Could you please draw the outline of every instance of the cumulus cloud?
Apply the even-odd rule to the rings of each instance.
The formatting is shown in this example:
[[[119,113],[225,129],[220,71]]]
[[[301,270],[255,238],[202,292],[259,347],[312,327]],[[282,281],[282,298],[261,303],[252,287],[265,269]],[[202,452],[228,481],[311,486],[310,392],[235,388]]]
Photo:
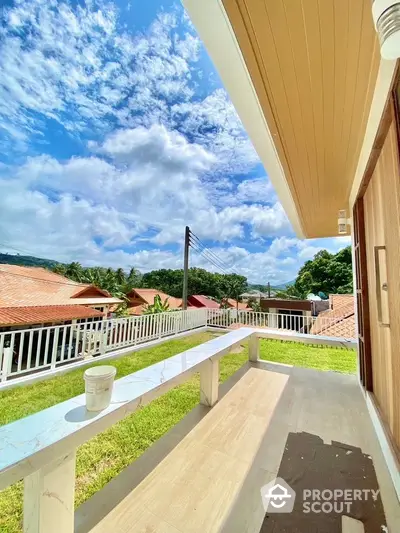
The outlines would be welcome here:
[[[74,5],[65,1],[19,0],[11,7],[5,8],[0,15],[1,34],[0,43],[0,141],[14,141],[8,146],[12,151],[26,149],[33,140],[43,141],[43,130],[50,121],[75,138],[83,139],[87,134],[95,132],[100,138],[117,127],[132,129],[141,126],[148,128],[155,124],[162,124],[185,135],[190,141],[203,146],[217,157],[214,173],[240,173],[250,169],[258,162],[257,156],[225,91],[219,87],[201,100],[196,95],[197,82],[193,78],[202,45],[181,7],[172,13],[161,12],[145,33],[134,33],[122,25],[120,14],[115,4],[104,0],[92,1],[82,5]],[[186,32],[180,31],[183,24]]]
[[[1,147],[0,181],[0,247],[8,243],[19,250],[63,261],[77,260],[87,265],[134,266],[145,271],[154,268],[176,268],[182,265],[181,245],[185,226],[189,225],[200,238],[206,241],[229,267],[247,275],[252,281],[283,281],[292,278],[299,263],[318,250],[322,243],[303,244],[293,237],[289,223],[267,177],[255,171],[260,161],[226,93],[218,82],[210,89],[204,82],[199,59],[204,51],[191,23],[179,4],[172,13],[160,12],[145,31],[135,32],[125,24],[116,5],[106,0],[92,0],[85,3],[51,0],[17,0],[0,13],[0,143]],[[256,241],[263,251],[256,253],[248,252],[249,241]],[[193,255],[194,264],[210,268],[203,258]]]
[[[124,229],[118,226],[120,245],[131,245],[138,231],[131,231],[131,226],[140,227],[145,231],[151,229],[155,231],[149,239],[156,244],[163,245],[181,241],[185,225],[189,224],[201,238],[224,242],[245,236],[246,227],[250,228],[257,237],[278,235],[285,231],[290,230],[287,219],[279,203],[271,205],[247,204],[221,208],[213,204],[201,176],[215,165],[215,156],[196,143],[190,143],[179,133],[166,130],[164,126],[153,126],[148,129],[140,126],[136,129],[120,130],[106,137],[103,143],[88,143],[94,153],[88,157],[77,157],[61,162],[49,156],[29,157],[22,166],[7,171],[8,183],[12,180],[25,189],[41,191],[46,191],[52,195],[52,204],[60,202],[67,196],[79,201],[85,201],[87,206],[95,205],[97,209],[112,210],[119,215],[119,224],[123,224]],[[104,234],[104,239],[109,243],[109,236]],[[114,235],[113,242],[118,240]]]

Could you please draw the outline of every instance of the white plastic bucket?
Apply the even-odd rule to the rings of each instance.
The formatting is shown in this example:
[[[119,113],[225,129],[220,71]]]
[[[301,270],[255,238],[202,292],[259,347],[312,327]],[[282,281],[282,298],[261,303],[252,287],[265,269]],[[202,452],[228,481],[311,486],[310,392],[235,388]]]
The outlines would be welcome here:
[[[87,369],[84,374],[86,399],[86,407],[88,411],[99,411],[104,409],[109,406],[112,394],[114,380],[116,373],[116,368],[112,366],[98,366],[96,367],[92,367]]]

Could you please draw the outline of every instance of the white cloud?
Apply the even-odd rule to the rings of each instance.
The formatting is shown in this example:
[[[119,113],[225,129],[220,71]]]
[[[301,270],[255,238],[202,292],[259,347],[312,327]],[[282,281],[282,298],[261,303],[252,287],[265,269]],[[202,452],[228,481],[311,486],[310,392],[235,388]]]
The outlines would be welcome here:
[[[167,110],[163,102],[179,95],[187,99],[194,95],[188,84],[190,80],[189,62],[197,61],[200,44],[197,37],[188,33],[181,39],[176,32],[177,16],[170,14],[159,14],[146,34],[135,36],[120,28],[119,13],[115,5],[106,1],[90,2],[75,8],[66,2],[30,0],[16,2],[13,7],[5,8],[0,21],[3,26],[0,48],[0,126],[10,134],[28,139],[43,119],[53,119],[76,134],[94,128],[98,131],[109,130],[111,118],[124,123],[141,120],[148,125],[153,115],[150,109],[159,109],[159,119]],[[127,106],[126,113],[119,113],[121,103]],[[140,111],[143,116],[133,117],[133,111]],[[24,38],[29,32],[29,40]]]
[[[40,137],[49,119],[76,138],[83,138],[88,134],[101,136],[113,130],[116,125],[125,129],[163,124],[170,129],[177,130],[193,142],[204,147],[216,156],[216,165],[210,178],[228,173],[241,174],[258,164],[258,157],[225,91],[219,87],[204,98],[198,98],[196,94],[197,82],[193,80],[193,72],[200,77],[200,72],[196,70],[201,44],[182,8],[176,8],[173,14],[161,12],[143,34],[132,34],[121,26],[122,18],[116,6],[104,0],[93,1],[77,7],[63,1],[26,0],[4,9],[0,22],[3,26],[0,46],[0,141],[8,142],[8,150],[26,150],[31,141]],[[178,31],[178,25],[184,23],[186,32]],[[29,40],[24,39],[28,32]]]
[[[204,97],[196,93],[201,73],[197,69],[202,45],[185,13],[178,6],[173,13],[161,13],[145,32],[134,35],[123,26],[117,6],[104,0],[70,4],[64,1],[16,0],[12,6],[3,9],[0,19],[0,139],[3,154],[8,154],[8,165],[0,165],[0,241],[38,255],[65,261],[77,260],[88,265],[135,266],[144,270],[163,267],[175,268],[181,266],[181,255],[165,249],[165,245],[182,243],[184,226],[189,225],[201,239],[221,243],[213,249],[227,264],[255,281],[284,281],[292,278],[301,262],[326,245],[321,241],[304,243],[291,237],[292,231],[267,177],[248,177],[247,173],[260,162],[225,91],[219,88]],[[68,134],[82,148],[78,155],[61,160],[52,155],[52,143],[57,138],[54,132]],[[256,241],[267,248],[263,252],[251,253],[247,250],[248,240]],[[331,249],[340,249],[342,243],[333,239]],[[38,153],[38,142],[50,153]],[[193,260],[208,268],[203,258]],[[141,246],[153,249],[136,251]],[[270,246],[264,244],[275,237]]]
[[[227,173],[240,174],[248,171],[256,165],[259,161],[258,157],[250,140],[247,135],[235,110],[224,89],[217,89],[203,100],[194,102],[187,102],[176,104],[172,107],[172,118],[181,132],[187,134],[197,142],[205,146],[211,151],[217,155],[220,164],[219,169],[220,173]]]
[[[138,234],[130,230],[131,226],[140,227],[145,231],[150,229],[154,231],[149,239],[157,245],[180,242],[186,225],[190,225],[200,238],[223,242],[228,242],[236,238],[244,238],[247,226],[256,237],[269,237],[290,231],[289,223],[279,203],[271,205],[245,204],[220,208],[212,203],[212,194],[208,195],[209,187],[205,186],[201,178],[204,173],[212,170],[216,157],[197,144],[191,144],[178,132],[170,132],[160,125],[146,129],[141,126],[134,129],[120,130],[106,137],[103,143],[89,143],[90,147],[96,154],[86,158],[76,157],[60,162],[48,156],[29,157],[23,166],[7,172],[24,187],[31,190],[46,191],[58,202],[67,195],[104,209],[113,210],[119,214],[120,223],[127,227],[123,230],[119,228],[120,238],[103,236],[108,244],[132,245],[132,238]],[[246,183],[243,188],[238,187],[238,198],[247,193]],[[99,157],[106,156],[108,161]]]

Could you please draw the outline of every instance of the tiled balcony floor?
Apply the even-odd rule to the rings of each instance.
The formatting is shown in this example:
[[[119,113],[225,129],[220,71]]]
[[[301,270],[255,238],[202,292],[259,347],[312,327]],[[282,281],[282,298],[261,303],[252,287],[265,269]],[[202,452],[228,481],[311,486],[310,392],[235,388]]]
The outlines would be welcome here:
[[[355,458],[347,465],[331,465],[319,462],[323,449],[332,455],[332,441],[362,449],[354,457],[372,457],[384,507],[389,532],[400,532],[400,511],[397,499],[377,441],[356,377],[263,363],[245,367],[231,382],[221,387],[222,398],[215,407],[209,410],[200,406],[143,456],[77,511],[76,533],[265,533],[269,532],[312,533],[329,533],[343,530],[338,520],[321,516],[303,525],[293,517],[293,525],[265,518],[259,489],[286,469],[292,473],[288,483],[299,483],[317,464],[316,483],[322,488],[327,487],[338,472],[342,472],[346,488],[354,486],[349,478],[347,483],[345,468],[357,469]],[[372,510],[370,505],[357,510],[357,518],[365,522],[365,532],[369,533],[374,518],[380,522],[379,509]],[[295,457],[288,457],[289,442],[295,443]],[[292,468],[290,460],[297,461],[297,468]],[[282,460],[286,445],[286,461]],[[321,472],[321,463],[328,469]],[[303,455],[298,451],[305,446]]]

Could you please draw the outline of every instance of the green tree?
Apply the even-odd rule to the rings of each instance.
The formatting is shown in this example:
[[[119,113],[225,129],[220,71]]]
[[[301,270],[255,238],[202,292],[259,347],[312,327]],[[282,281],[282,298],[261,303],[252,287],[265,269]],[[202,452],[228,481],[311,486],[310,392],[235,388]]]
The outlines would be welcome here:
[[[247,287],[247,281],[246,277],[235,274],[226,274],[212,273],[200,268],[190,268],[188,274],[188,295],[203,294],[220,300],[225,297],[237,297],[235,295],[246,291]],[[161,269],[145,273],[142,278],[142,287],[160,290],[170,295],[178,298],[182,297],[183,281],[183,270]]]
[[[75,281],[80,282],[81,282],[83,273],[83,269],[80,263],[78,262],[72,262],[66,266],[65,275],[69,278]]]
[[[253,298],[249,298],[247,303],[250,308],[255,312],[261,312],[262,310],[260,303],[257,299]]]
[[[160,296],[156,295],[154,298],[154,303],[152,304],[147,305],[146,309],[143,312],[143,314],[152,314],[161,313],[169,311],[169,307],[168,298],[165,299],[163,303]]]
[[[58,274],[65,276],[66,274],[67,266],[63,264],[59,263],[60,264],[56,264],[52,269],[52,271]]]
[[[126,276],[125,272],[122,268],[118,268],[115,273],[115,277],[118,284],[120,285],[124,284],[126,280]]]
[[[352,258],[350,245],[336,254],[332,254],[325,250],[318,252],[312,260],[307,261],[300,270],[293,286],[289,287],[284,291],[279,291],[276,297],[304,298],[310,293],[317,294],[322,291],[326,294],[333,293],[351,293],[353,289]]]

